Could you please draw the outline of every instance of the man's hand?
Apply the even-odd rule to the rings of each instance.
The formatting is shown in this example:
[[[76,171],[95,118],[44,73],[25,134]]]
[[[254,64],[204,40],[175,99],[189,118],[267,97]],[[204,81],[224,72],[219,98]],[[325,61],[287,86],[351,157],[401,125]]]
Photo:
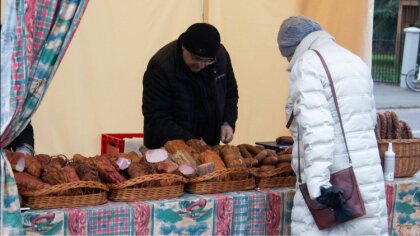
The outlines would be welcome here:
[[[233,137],[233,130],[231,126],[226,122],[221,126],[221,135],[220,140],[225,144],[227,144],[232,141]]]

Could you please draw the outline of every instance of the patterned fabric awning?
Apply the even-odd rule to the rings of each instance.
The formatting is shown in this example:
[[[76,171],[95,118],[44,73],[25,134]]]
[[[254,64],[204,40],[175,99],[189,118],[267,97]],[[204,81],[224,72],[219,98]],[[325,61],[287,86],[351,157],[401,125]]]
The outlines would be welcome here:
[[[61,61],[88,4],[89,0],[8,0],[6,4],[4,23],[1,30],[1,105],[0,128],[1,132],[0,141],[0,170],[1,174],[0,183],[0,235],[9,234],[23,234],[17,189],[12,170],[3,150],[26,126],[39,105]]]

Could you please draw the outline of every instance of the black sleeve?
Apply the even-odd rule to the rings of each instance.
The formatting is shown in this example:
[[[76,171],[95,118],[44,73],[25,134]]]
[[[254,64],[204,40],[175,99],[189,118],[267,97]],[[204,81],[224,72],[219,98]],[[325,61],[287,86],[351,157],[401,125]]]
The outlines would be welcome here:
[[[30,122],[29,122],[25,129],[5,148],[14,151],[23,144],[25,143],[29,145],[34,149],[34,133],[33,128]]]
[[[233,70],[229,54],[228,54],[226,50],[227,60],[227,90],[225,107],[224,114],[224,118],[223,122],[227,122],[235,131],[235,125],[238,115],[238,100],[239,98],[238,93],[238,89],[236,79]]]
[[[163,146],[166,141],[176,139],[190,140],[194,136],[178,125],[174,120],[172,114],[172,93],[170,85],[162,70],[153,65],[149,65],[147,70],[145,73],[143,81],[143,93],[142,110],[144,118],[144,138],[145,146],[149,148],[159,148]]]

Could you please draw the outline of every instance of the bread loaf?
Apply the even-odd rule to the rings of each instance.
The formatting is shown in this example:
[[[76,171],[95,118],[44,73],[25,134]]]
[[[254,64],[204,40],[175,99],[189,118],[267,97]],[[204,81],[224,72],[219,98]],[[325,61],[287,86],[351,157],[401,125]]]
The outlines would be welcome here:
[[[37,178],[27,173],[23,172],[19,173],[20,172],[14,172],[14,176],[17,184],[19,188],[26,190],[40,190],[46,188],[50,186],[49,184],[43,182]]]
[[[279,144],[288,144],[290,145],[294,143],[294,141],[292,137],[290,136],[281,136],[277,138],[276,139],[276,143]]]
[[[198,166],[198,168],[197,175],[200,176],[206,175],[215,171],[216,170],[215,165],[213,162],[207,162],[209,163],[202,164]]]
[[[186,144],[185,141],[181,140],[170,140],[172,141],[167,141],[164,146],[164,147],[170,154],[174,154],[178,151],[186,151],[190,156],[193,150],[193,149]]]
[[[258,154],[261,150],[258,148],[252,145],[248,144],[242,144],[248,151],[249,152],[254,156]]]
[[[224,169],[226,168],[225,164],[222,160],[220,156],[213,151],[209,150],[207,150],[205,151],[200,153],[199,159],[201,163],[205,164],[206,163],[214,163],[215,169],[215,170],[219,170]]]
[[[221,170],[226,169],[226,166],[224,162],[220,156],[219,155],[219,154],[211,150],[207,150],[199,154],[201,155],[199,157],[199,158],[202,164],[201,166],[206,164],[213,163],[214,165],[214,170],[217,171]],[[217,178],[216,177],[215,181],[225,181],[230,180],[230,177],[228,176],[221,176]],[[208,170],[204,171],[203,170],[199,170],[198,174],[201,175],[203,175],[208,172]],[[207,166],[209,165],[205,166],[205,167],[209,167]],[[221,146],[220,149],[222,149]],[[203,168],[205,168],[204,167],[200,167]]]
[[[62,167],[56,166],[58,165],[51,165],[44,169],[44,171],[42,176],[42,180],[47,183],[51,185],[56,185],[64,183],[66,183],[66,178],[63,171],[62,172]]]
[[[33,157],[38,160],[41,165],[41,168],[44,169],[50,164],[52,157],[46,154],[38,154]]]
[[[162,173],[167,173],[171,174],[175,173],[178,169],[178,164],[170,160],[167,160],[153,164],[154,167],[157,172]]]
[[[186,151],[181,149],[177,151],[170,156],[171,160],[178,164],[178,165],[185,164],[189,165],[195,169],[196,171],[197,169],[197,163],[193,157]]]
[[[242,157],[247,158],[252,158],[252,155],[243,144],[239,145],[238,146],[238,147],[242,155]]]
[[[292,161],[292,157],[291,154],[281,154],[277,156],[278,163],[287,162],[285,163],[290,163]]]
[[[126,180],[114,167],[109,159],[106,155],[102,155],[102,156],[95,157],[95,158],[94,162],[97,168],[99,175],[101,179],[102,180],[107,183],[111,183],[115,184],[123,182]]]
[[[156,173],[155,169],[152,164],[145,162],[141,163],[137,162],[133,163],[131,163],[131,164],[128,168],[128,173],[130,177],[130,178],[134,178],[150,174],[154,174]]]
[[[260,162],[267,157],[268,153],[267,150],[263,150],[261,151],[256,155],[253,157],[259,161],[257,162]]]
[[[77,182],[81,180],[80,179],[77,174],[74,168],[70,166],[66,166],[62,168],[62,172],[64,176],[66,184],[67,183]],[[83,194],[82,189],[78,188],[80,189],[71,189],[67,190],[65,194],[68,195],[79,195]]]
[[[131,178],[135,178],[151,174],[155,174],[156,172],[152,164],[146,162],[138,163],[140,162],[136,162],[131,164],[128,168],[128,173],[130,177]],[[143,188],[144,187],[157,187],[161,184],[158,180],[154,180],[154,181],[145,182],[135,185],[135,187]]]
[[[247,167],[256,167],[258,164],[258,160],[254,158],[244,158],[244,161]]]
[[[211,148],[211,147],[206,144],[203,140],[197,139],[189,139],[186,144],[190,146],[194,151],[199,152],[201,152],[212,149]]]
[[[95,164],[93,162],[87,161],[81,162],[83,163],[77,162],[75,165],[75,170],[79,177],[81,181],[94,181],[101,182],[98,171]]]
[[[23,158],[25,161],[24,171],[34,176],[35,177],[39,177],[41,174],[42,166],[39,160],[38,159],[20,152],[14,152],[6,151],[6,156],[10,163],[13,169],[15,169],[19,159]]]
[[[247,166],[246,165],[241,155],[240,157],[238,154],[233,147],[234,146],[228,145],[224,145],[221,150],[223,161],[224,159],[224,162],[228,168],[244,168]]]

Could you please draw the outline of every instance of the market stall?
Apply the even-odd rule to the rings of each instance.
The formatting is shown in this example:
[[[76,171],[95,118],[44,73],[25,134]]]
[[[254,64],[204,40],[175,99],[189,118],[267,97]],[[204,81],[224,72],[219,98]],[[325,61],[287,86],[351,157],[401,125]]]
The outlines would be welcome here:
[[[185,194],[181,197],[159,201],[110,202],[99,206],[41,210],[30,210],[23,213],[25,233],[37,235],[55,234],[64,235],[145,235],[168,234],[213,235],[221,234],[226,235],[285,235],[290,234],[290,219],[294,193],[293,188],[275,188],[267,189],[203,195]],[[388,213],[389,217],[389,235],[413,235],[419,232],[420,218],[419,200],[420,186],[419,179],[409,178],[386,183]]]
[[[23,209],[23,226],[25,231],[36,234],[86,234],[90,235],[113,234],[135,235],[176,234],[210,234],[285,235],[290,234],[291,215],[296,177],[291,169],[292,149],[290,136],[280,136],[273,144],[257,145],[246,144],[209,146],[200,140],[192,139],[187,142],[180,140],[167,141],[162,149],[149,149],[141,145],[137,151],[122,152],[133,144],[119,135],[104,134],[103,137],[102,154],[91,157],[75,154],[71,160],[62,155],[54,156],[39,154],[33,157],[15,152],[6,153],[14,171],[18,187],[24,204],[33,209]],[[402,150],[411,150],[418,144],[412,140],[404,149],[399,148],[396,144],[406,145],[407,141],[394,141],[398,159],[395,171],[396,179],[385,183],[388,217],[388,229],[391,234],[410,234],[417,231],[420,221],[418,205],[419,201],[419,177],[399,178],[413,175],[418,168],[416,154],[405,156]],[[20,159],[25,159],[29,165],[19,170]],[[407,169],[407,161],[414,161]],[[134,140],[142,140],[130,134]],[[381,156],[385,152],[380,148]]]
[[[120,160],[118,156],[74,156],[52,166],[51,156],[10,158],[1,148],[1,227],[1,233],[20,234],[23,230],[30,234],[72,235],[76,234],[97,235],[146,235],[165,234],[281,235],[290,234],[290,218],[294,193],[293,188],[280,186],[293,186],[296,180],[290,165],[291,153],[270,152],[259,146],[244,145],[227,145],[219,148],[198,146],[199,151],[177,146],[165,147],[172,157],[146,159],[148,155]],[[10,109],[2,115],[2,134],[0,142],[2,148],[22,130],[32,117],[39,105],[70,42],[89,1],[51,1],[48,16],[56,15],[58,22],[36,17],[41,14],[45,18],[44,6],[33,4],[25,5],[25,1],[9,0],[7,16],[17,18],[6,22],[7,35],[12,36],[17,32],[18,41],[2,42],[2,62],[4,56],[3,45],[14,47],[7,56],[13,59],[7,70],[2,70],[2,94],[10,95]],[[419,231],[419,184],[418,179],[401,179],[386,184],[390,233],[407,234]],[[62,115],[60,122],[45,122],[51,125],[66,126],[62,123],[74,124],[74,117]],[[22,208],[22,215],[19,211],[18,188],[24,203],[40,210]],[[76,145],[75,151],[96,150],[96,145]],[[78,131],[76,139],[66,132],[66,139],[71,140],[68,144],[81,140],[79,136],[88,136]],[[3,94],[3,78],[11,79],[8,92]],[[97,123],[98,113],[93,110],[101,107],[92,106],[87,109]],[[278,131],[269,126],[269,131],[248,132],[256,136]],[[127,171],[128,161],[139,164],[139,169]],[[115,112],[120,122],[121,114],[132,118],[126,111]],[[206,13],[206,20],[211,19],[218,23],[218,18]],[[243,101],[249,104],[256,100],[252,95]],[[48,142],[60,139],[50,136],[40,142]],[[97,133],[93,126],[87,125],[90,133]],[[45,21],[49,24],[43,29],[37,26]],[[72,77],[85,80],[86,76],[75,76],[72,72]],[[83,105],[86,100],[84,96],[78,96]],[[3,76],[3,71],[13,71],[10,75]],[[118,52],[122,57],[127,55],[118,48]],[[251,120],[245,123],[263,123]],[[276,124],[282,123],[272,116]],[[69,91],[76,90],[63,85]],[[21,215],[23,220],[23,228],[20,223]],[[98,99],[103,105],[105,99]],[[114,122],[107,115],[108,122]],[[96,84],[89,81],[99,91]],[[145,196],[153,200],[143,200]],[[166,189],[171,193],[159,191]],[[45,126],[39,125],[39,131]],[[26,159],[26,166],[21,162]],[[169,170],[176,164],[176,169]],[[64,120],[71,119],[71,123]]]

